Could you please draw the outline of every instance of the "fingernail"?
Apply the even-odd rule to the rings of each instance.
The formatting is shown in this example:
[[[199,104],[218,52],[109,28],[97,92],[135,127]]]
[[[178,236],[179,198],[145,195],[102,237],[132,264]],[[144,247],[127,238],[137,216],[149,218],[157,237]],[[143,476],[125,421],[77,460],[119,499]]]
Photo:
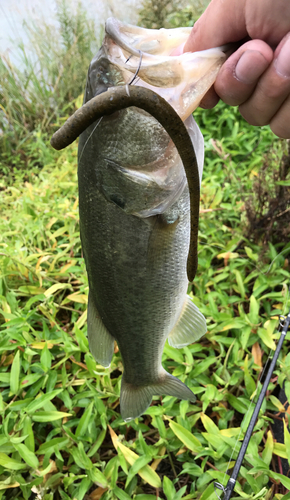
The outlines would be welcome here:
[[[274,64],[275,64],[276,70],[279,75],[289,78],[290,76],[290,36],[288,35],[285,42],[282,47]]]
[[[259,51],[247,50],[242,54],[236,66],[235,71],[235,75],[236,79],[242,83],[247,84],[251,84],[255,83],[260,76],[261,76],[268,66],[268,63],[264,56]]]

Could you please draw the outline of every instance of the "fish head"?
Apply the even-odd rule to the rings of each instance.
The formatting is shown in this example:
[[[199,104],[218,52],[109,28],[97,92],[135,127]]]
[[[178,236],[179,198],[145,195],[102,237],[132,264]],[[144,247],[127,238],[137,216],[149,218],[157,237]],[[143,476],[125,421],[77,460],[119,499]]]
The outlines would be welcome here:
[[[184,121],[189,117],[198,106],[204,95],[213,84],[220,68],[226,58],[226,47],[219,47],[193,53],[184,53],[180,55],[171,55],[178,46],[185,43],[192,28],[158,29],[147,29],[122,23],[114,18],[109,18],[106,23],[105,30],[105,36],[101,50],[93,60],[89,70],[89,76],[92,87],[99,93],[105,90],[110,86],[131,84],[146,87],[152,89],[168,101]]]
[[[187,53],[176,56],[170,54],[179,46],[186,41],[192,28],[162,29],[158,30],[146,29],[125,24],[113,18],[109,18],[106,23],[104,40],[100,49],[92,61],[89,69],[84,102],[114,86],[127,86],[128,94],[134,85],[151,89],[169,102],[185,123],[196,153],[200,181],[203,167],[203,137],[191,115],[206,92],[214,82],[219,69],[226,57],[222,47],[194,53]],[[127,110],[115,113],[110,117],[103,120],[103,126],[110,121],[110,128],[106,137],[114,130],[115,137],[118,133],[118,157],[110,158],[106,157],[107,166],[103,171],[98,173],[102,191],[108,200],[123,200],[118,204],[127,212],[144,218],[162,213],[178,200],[187,183],[183,166],[176,149],[163,127],[144,111],[134,107],[134,111]],[[120,147],[120,137],[132,145],[133,153],[130,158],[127,148]]]

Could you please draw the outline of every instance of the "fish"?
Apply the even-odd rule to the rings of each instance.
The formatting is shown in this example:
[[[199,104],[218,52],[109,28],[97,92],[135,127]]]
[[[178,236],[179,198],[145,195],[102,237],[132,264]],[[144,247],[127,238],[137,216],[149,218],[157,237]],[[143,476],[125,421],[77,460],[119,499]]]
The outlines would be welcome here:
[[[145,412],[155,395],[167,395],[195,402],[195,395],[186,385],[163,368],[161,361],[166,339],[172,347],[180,348],[200,339],[207,331],[205,318],[187,294],[188,284],[187,265],[191,233],[190,199],[199,204],[199,193],[203,164],[203,138],[191,114],[213,83],[226,56],[222,47],[196,53],[171,56],[172,51],[188,38],[191,28],[151,30],[124,24],[112,17],[106,21],[105,35],[101,48],[90,64],[84,97],[84,107],[114,88],[122,87],[128,96],[139,87],[153,91],[167,101],[182,119],[193,144],[198,166],[199,178],[195,179],[196,195],[190,194],[184,166],[173,142],[163,126],[151,114],[136,106],[118,110],[109,116],[102,116],[92,122],[80,135],[78,154],[79,208],[81,241],[89,282],[87,329],[90,350],[96,361],[104,367],[109,367],[114,353],[114,342],[117,341],[123,364],[120,400],[121,417],[127,422],[140,416]],[[197,264],[197,248],[193,258],[194,275]],[[198,224],[192,230],[197,241]]]

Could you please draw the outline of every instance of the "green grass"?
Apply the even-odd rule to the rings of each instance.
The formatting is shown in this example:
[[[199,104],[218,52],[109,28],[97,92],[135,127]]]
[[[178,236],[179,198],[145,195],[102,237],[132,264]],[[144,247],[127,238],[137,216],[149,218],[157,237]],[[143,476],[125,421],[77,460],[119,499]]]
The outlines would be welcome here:
[[[170,500],[188,499],[215,500],[213,480],[226,484],[228,463],[233,466],[250,417],[247,411],[260,386],[261,371],[277,337],[278,315],[289,311],[290,303],[287,288],[290,276],[289,257],[290,243],[274,241],[262,245],[245,238],[248,230],[244,203],[252,194],[252,185],[264,163],[267,151],[278,164],[285,150],[285,143],[274,138],[268,127],[254,128],[246,124],[235,109],[220,104],[215,110],[195,112],[206,142],[206,161],[201,193],[199,268],[192,290],[194,300],[207,319],[209,333],[199,342],[179,350],[166,345],[163,356],[163,366],[187,384],[198,397],[195,404],[168,397],[156,398],[142,417],[126,426],[119,415],[119,400],[122,369],[120,354],[116,352],[109,370],[97,365],[88,349],[86,318],[88,284],[79,236],[77,180],[77,144],[60,153],[53,152],[48,141],[50,131],[55,129],[57,121],[51,120],[51,127],[42,127],[44,113],[25,137],[25,161],[8,147],[10,133],[17,152],[23,147],[17,126],[5,131],[1,146],[6,149],[5,170],[0,181],[0,325],[0,499],[86,499],[153,500],[158,497]],[[286,396],[290,401],[290,359],[286,340],[256,424],[233,497],[242,498],[281,499],[290,489],[290,479],[279,474],[279,458],[290,458],[290,435],[285,425],[285,444],[274,443],[271,428],[275,411],[288,423],[288,414],[273,392],[277,383],[285,385]],[[74,94],[70,110],[81,101]],[[274,182],[269,171],[268,183]]]

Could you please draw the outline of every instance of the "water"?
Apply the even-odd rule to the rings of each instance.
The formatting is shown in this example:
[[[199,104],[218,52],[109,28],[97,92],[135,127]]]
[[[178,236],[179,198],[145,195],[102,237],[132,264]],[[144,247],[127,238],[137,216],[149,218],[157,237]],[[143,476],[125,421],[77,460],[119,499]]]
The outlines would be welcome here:
[[[15,42],[23,41],[26,46],[28,39],[22,23],[32,20],[35,23],[42,23],[43,19],[47,23],[57,26],[56,13],[57,4],[56,0],[0,0],[0,54],[8,55],[13,62],[17,61]],[[98,30],[100,25],[104,26],[105,20],[111,16],[116,17],[122,21],[136,24],[138,17],[138,10],[140,6],[141,0],[122,0],[122,2],[115,0],[81,0],[81,3],[89,14],[91,18],[95,20],[96,29]],[[72,9],[76,9],[79,0],[70,0],[69,5]]]

